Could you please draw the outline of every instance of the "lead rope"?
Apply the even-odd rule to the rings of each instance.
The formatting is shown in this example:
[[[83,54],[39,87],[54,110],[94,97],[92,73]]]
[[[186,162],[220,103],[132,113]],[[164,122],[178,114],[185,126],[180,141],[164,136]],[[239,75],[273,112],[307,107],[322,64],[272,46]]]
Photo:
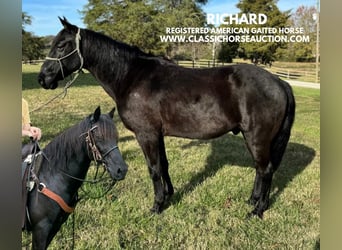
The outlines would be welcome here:
[[[72,229],[73,227],[72,236],[72,248],[70,249],[74,249],[75,247],[75,213],[73,213],[72,218]]]
[[[63,80],[65,79],[62,62],[61,61],[66,58],[77,52],[78,55],[80,60],[80,66],[78,70],[70,81],[66,83],[65,88],[64,86],[63,91],[38,107],[34,109],[31,110],[30,113],[34,112],[41,109],[43,107],[47,105],[59,97],[62,96],[62,100],[67,94],[67,90],[78,77],[81,72],[83,73],[82,69],[83,67],[84,60],[81,54],[80,49],[80,42],[81,38],[80,33],[80,29],[79,27],[75,37],[76,48],[73,51],[66,55],[60,58],[58,58],[46,57],[46,61],[47,60],[57,61],[59,63],[62,74]]]
[[[80,70],[75,74],[73,79],[69,81],[63,89],[63,91],[50,99],[49,100],[38,107],[34,109],[33,109],[28,113],[31,113],[39,110],[53,101],[59,97],[62,96],[61,98],[63,99],[67,94],[67,90],[72,84],[76,79],[81,71],[82,72],[84,71]]]

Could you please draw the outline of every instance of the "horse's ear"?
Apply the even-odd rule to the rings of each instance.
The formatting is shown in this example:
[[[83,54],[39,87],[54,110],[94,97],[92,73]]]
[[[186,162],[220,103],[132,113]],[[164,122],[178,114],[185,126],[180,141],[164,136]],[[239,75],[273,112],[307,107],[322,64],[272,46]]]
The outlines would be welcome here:
[[[108,113],[111,118],[113,119],[115,110],[115,107]]]
[[[91,120],[92,122],[96,122],[98,121],[101,114],[101,109],[99,105],[94,112],[95,113],[91,116]]]
[[[64,16],[63,19],[60,17],[58,17],[60,21],[64,28],[65,29],[69,31],[72,31],[76,33],[78,31],[78,27],[70,23],[69,22]]]

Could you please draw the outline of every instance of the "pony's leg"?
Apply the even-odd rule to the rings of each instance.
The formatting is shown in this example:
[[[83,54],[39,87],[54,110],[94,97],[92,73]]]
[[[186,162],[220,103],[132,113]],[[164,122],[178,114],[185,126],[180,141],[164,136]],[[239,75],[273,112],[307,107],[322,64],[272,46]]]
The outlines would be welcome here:
[[[30,209],[31,213],[30,213],[32,221],[33,226],[32,231],[32,249],[47,249],[54,237],[60,229],[62,224],[65,222],[69,215],[63,211],[55,202],[48,198],[44,196],[41,198],[46,198],[50,202],[44,203],[40,203],[42,202],[36,203],[35,197],[31,199]],[[37,195],[40,193],[36,193]]]
[[[63,223],[65,222],[69,215],[64,213],[64,215],[58,216],[56,220],[55,220],[51,229],[48,235],[47,240],[47,246],[49,246],[49,245],[53,239],[60,229]]]
[[[44,219],[35,225],[32,231],[32,250],[43,250],[47,249],[49,243],[48,242],[48,237],[50,233],[52,225],[49,222],[47,218],[45,219]]]
[[[161,135],[159,139],[159,146],[160,162],[161,166],[162,176],[164,183],[164,191],[165,195],[169,197],[173,195],[174,193],[174,189],[172,184],[171,179],[169,175],[168,168],[169,166],[166,154],[164,140],[163,136]]]
[[[143,151],[148,167],[149,173],[153,183],[154,191],[154,204],[150,211],[157,213],[162,212],[163,206],[165,199],[164,188],[162,178],[161,161],[160,157],[159,142],[159,136],[151,134],[136,134],[136,137]]]

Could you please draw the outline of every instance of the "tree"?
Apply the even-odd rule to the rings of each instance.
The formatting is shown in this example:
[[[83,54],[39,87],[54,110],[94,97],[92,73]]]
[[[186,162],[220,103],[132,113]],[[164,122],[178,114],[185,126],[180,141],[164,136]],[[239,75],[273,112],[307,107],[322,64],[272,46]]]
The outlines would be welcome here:
[[[302,35],[308,35],[311,41],[307,43],[295,43],[289,44],[287,49],[283,55],[286,58],[291,61],[313,61],[316,55],[316,35],[317,37],[316,28],[316,20],[314,19],[314,15],[317,14],[316,8],[312,6],[310,7],[305,6],[301,5],[303,6],[299,6],[290,19],[289,22],[292,27],[303,28],[305,34]]]
[[[43,51],[45,46],[44,39],[40,37],[37,37],[33,35],[29,32],[24,32],[22,35],[22,60],[25,61],[29,61],[31,64],[32,60],[34,60],[41,59],[44,55]]]
[[[86,4],[81,12],[84,22],[88,28],[104,33],[115,39],[138,47],[146,52],[150,52],[155,54],[172,56],[172,49],[175,49],[175,44],[161,43],[159,36],[165,33],[166,27],[202,26],[205,20],[203,12],[199,6],[208,1],[204,0],[200,1],[186,0],[93,0],[89,0],[88,4]]]
[[[277,0],[256,0],[252,1],[246,0],[241,0],[237,5],[241,12],[246,14],[251,13],[263,13],[267,15],[267,23],[262,25],[249,25],[250,28],[254,27],[258,28],[262,27],[281,28],[286,27],[287,21],[290,16],[290,11],[281,12],[278,8],[276,4]],[[275,55],[278,49],[283,48],[287,45],[269,41],[267,42],[258,42],[246,43],[240,44],[240,48],[244,50],[246,54],[247,58],[251,59],[252,62],[256,63],[261,62],[264,64],[270,63],[275,60]],[[262,35],[273,35],[268,33]]]
[[[30,25],[32,20],[31,16],[27,15],[27,13],[23,12],[22,13],[22,59],[23,61],[27,61],[27,60],[31,63],[32,60],[39,59],[44,56],[43,51],[45,46],[44,43],[44,39],[40,37],[35,36],[30,32],[25,31],[25,25]]]
[[[31,15],[30,17],[26,12],[22,12],[22,31],[24,31],[25,24],[26,25],[31,25],[32,21]]]
[[[224,43],[222,44],[218,54],[218,60],[219,60],[223,62],[232,63],[234,58],[239,55],[238,54],[239,43],[235,42],[231,42],[233,43]]]
[[[256,28],[268,27],[275,28],[285,27],[286,26],[290,11],[281,12],[278,8],[276,4],[277,0],[240,0],[237,6],[241,11],[238,15],[255,13],[256,14],[262,13],[267,15],[267,24],[237,24],[233,26],[240,27],[248,27],[249,29]],[[220,53],[222,58],[225,54],[227,58],[232,55],[238,54],[246,59],[250,59],[254,63],[260,62],[266,64],[270,63],[275,60],[275,56],[278,49],[284,48],[286,44],[268,41],[269,42],[252,42],[240,43],[237,47],[236,44],[225,45],[221,47],[230,53],[226,55],[227,52],[223,51]],[[271,35],[273,34],[264,33],[261,35]]]

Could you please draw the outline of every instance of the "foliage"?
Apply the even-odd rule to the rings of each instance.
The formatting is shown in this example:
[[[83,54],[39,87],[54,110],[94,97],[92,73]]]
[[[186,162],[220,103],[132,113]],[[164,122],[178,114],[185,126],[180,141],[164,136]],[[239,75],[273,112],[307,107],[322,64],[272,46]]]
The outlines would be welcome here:
[[[249,24],[248,27],[251,28],[255,27],[256,28],[267,27],[276,28],[285,27],[288,19],[290,11],[281,12],[278,8],[275,0],[257,0],[253,1],[245,0],[241,0],[236,6],[241,10],[240,14],[257,13],[263,13],[267,15],[267,24],[258,25],[260,24],[253,25]],[[259,60],[265,64],[276,60],[274,56],[278,48],[285,46],[286,45],[275,42],[251,42],[249,43],[241,43],[240,48],[245,54],[244,58],[249,58],[253,62],[257,63]],[[266,33],[262,35],[271,35]]]
[[[22,37],[22,60],[31,62],[32,60],[41,59],[44,55],[44,51],[45,45],[44,38],[40,37],[37,37],[33,35],[29,32],[23,32]]]
[[[32,17],[27,14],[26,12],[22,12],[22,30],[24,31],[25,24],[26,25],[31,25],[32,21]]]
[[[294,13],[290,13],[290,11],[280,12],[276,5],[276,1],[272,0],[261,0],[249,1],[245,0],[240,2],[236,5],[241,11],[241,13],[265,13],[268,18],[268,22],[264,25],[248,25],[249,28],[256,27],[285,27],[302,28],[306,32],[300,35],[308,35],[310,39],[310,42],[305,42],[289,43],[283,44],[274,42],[260,43],[244,43],[239,44],[238,48],[232,43],[223,44],[222,49],[219,54],[221,58],[230,58],[232,54],[245,59],[249,59],[253,62],[259,62],[266,63],[276,60],[305,62],[314,61],[316,54],[316,22],[312,16],[317,15],[317,11],[315,7],[299,6]],[[246,27],[246,25],[234,25],[238,27]]]
[[[44,55],[43,51],[45,46],[45,43],[43,38],[35,36],[30,32],[25,31],[25,25],[30,25],[32,21],[32,17],[28,15],[24,12],[22,12],[22,60],[24,61],[28,60],[30,62],[35,59],[39,59],[43,57]]]
[[[125,128],[116,112],[115,121],[120,135],[119,146],[125,160],[130,167],[125,180],[118,183],[107,193],[97,185],[88,186],[79,193],[81,199],[76,208],[75,219],[75,249],[306,249],[319,249],[320,233],[320,90],[295,87],[294,91],[297,104],[296,120],[292,132],[290,142],[281,165],[275,175],[271,192],[271,208],[265,212],[264,220],[254,219],[246,220],[245,215],[253,208],[245,202],[250,194],[255,173],[252,160],[241,136],[225,135],[217,139],[205,141],[166,137],[165,143],[170,164],[169,169],[175,188],[175,194],[166,210],[160,216],[149,213],[153,198],[153,188],[142,152],[133,134]],[[31,113],[31,119],[34,124],[42,128],[43,134],[40,145],[44,146],[63,130],[82,119],[100,105],[104,113],[116,105],[88,72],[79,76],[64,99],[58,99],[39,110]],[[54,91],[43,90],[37,83],[37,76],[40,65],[23,65],[23,95],[28,101],[33,110],[62,91],[62,86]],[[72,245],[73,221],[71,215],[54,239],[49,249],[70,249]],[[23,244],[30,243],[29,235],[23,235]],[[97,195],[101,197],[93,199]]]
[[[316,54],[316,37],[317,39],[316,26],[317,22],[314,18],[314,15],[317,15],[317,10],[314,6],[309,7],[301,5],[297,9],[291,17],[289,21],[289,25],[296,28],[304,28],[305,34],[303,35],[307,35],[311,38],[309,43],[289,43],[286,49],[279,53],[283,60],[290,61],[296,61],[300,62],[304,61],[308,62],[309,61],[314,61]]]
[[[228,43],[224,43],[222,44],[218,54],[218,56],[217,58],[222,62],[232,63],[234,58],[235,58],[239,55],[238,54],[239,43],[235,42],[232,42]]]
[[[175,44],[161,43],[159,36],[164,33],[166,27],[171,27],[202,26],[204,22],[204,15],[199,6],[207,1],[175,0],[172,1],[162,0],[91,0],[84,7],[82,11],[83,19],[88,28],[105,33],[115,39],[138,47],[146,52],[171,56]]]

